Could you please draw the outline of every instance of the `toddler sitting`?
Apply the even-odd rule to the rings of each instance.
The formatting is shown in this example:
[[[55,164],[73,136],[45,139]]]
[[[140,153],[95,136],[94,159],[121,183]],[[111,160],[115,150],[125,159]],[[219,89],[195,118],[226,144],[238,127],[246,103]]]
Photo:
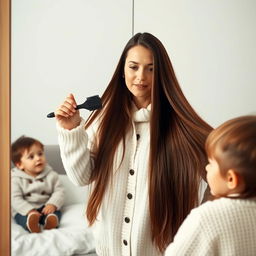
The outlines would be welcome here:
[[[60,209],[64,202],[64,190],[57,174],[46,162],[43,144],[37,140],[29,137],[21,136],[11,145],[11,155],[12,161],[15,166],[11,171],[11,196],[12,214],[16,222],[31,233],[39,233],[41,230],[40,223],[44,229],[52,229],[58,227],[61,215]]]

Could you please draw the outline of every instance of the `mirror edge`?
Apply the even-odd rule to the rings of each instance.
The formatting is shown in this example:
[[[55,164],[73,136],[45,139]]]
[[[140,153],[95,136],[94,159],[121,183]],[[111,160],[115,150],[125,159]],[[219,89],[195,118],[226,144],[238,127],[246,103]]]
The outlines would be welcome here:
[[[0,192],[1,196],[0,205],[0,227],[1,225],[0,234],[0,246],[1,250],[0,254],[3,255],[10,256],[11,247],[10,246],[11,237],[10,230],[10,174],[10,106],[10,93],[11,71],[10,73],[11,67],[11,39],[10,41],[11,33],[10,21],[11,19],[11,0],[0,0],[0,36],[1,40],[0,49],[0,84],[1,82],[0,91],[0,124],[1,122],[0,131],[0,164],[1,168],[0,177]]]

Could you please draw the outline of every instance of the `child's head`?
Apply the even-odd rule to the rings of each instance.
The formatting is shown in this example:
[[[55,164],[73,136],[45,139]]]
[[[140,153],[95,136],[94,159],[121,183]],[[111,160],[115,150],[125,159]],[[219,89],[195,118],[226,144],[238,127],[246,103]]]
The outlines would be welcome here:
[[[206,151],[209,159],[209,163],[206,167],[208,183],[211,189],[211,193],[216,196],[227,196],[231,194],[239,194],[237,197],[243,198],[256,196],[256,116],[244,116],[235,118],[224,123],[210,133],[206,141]]]
[[[11,150],[11,158],[14,165],[25,172],[30,175],[35,176],[37,175],[43,171],[45,167],[46,161],[44,153],[44,148],[43,144],[39,141],[33,138],[24,136],[19,137],[16,141],[12,143]]]

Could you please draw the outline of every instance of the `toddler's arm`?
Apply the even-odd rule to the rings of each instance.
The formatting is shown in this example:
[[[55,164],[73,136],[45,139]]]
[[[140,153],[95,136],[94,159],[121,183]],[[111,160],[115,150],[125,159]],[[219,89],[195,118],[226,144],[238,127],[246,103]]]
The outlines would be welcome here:
[[[47,212],[46,214],[52,213],[52,209],[53,211],[53,212],[60,209],[64,203],[64,189],[60,181],[59,176],[55,171],[51,171],[48,175],[50,176],[47,178],[52,184],[53,188],[53,192],[48,200],[45,205],[46,205],[46,209],[42,211],[44,212],[43,213]]]
[[[28,202],[24,199],[24,193],[22,190],[22,188],[19,183],[20,179],[17,177],[12,177],[11,196],[11,202],[12,206],[16,212],[20,213],[20,214],[25,216],[26,215],[32,210],[34,210],[34,207]]]

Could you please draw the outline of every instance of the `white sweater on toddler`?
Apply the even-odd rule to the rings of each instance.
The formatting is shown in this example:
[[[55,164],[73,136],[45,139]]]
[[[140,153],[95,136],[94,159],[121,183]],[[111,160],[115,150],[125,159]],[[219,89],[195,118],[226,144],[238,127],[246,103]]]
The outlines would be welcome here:
[[[169,245],[165,254],[167,256],[211,256],[215,255],[222,256],[256,256],[256,199],[240,199],[222,198],[211,202],[207,202],[197,208],[193,209],[184,221],[177,233],[172,244]]]

